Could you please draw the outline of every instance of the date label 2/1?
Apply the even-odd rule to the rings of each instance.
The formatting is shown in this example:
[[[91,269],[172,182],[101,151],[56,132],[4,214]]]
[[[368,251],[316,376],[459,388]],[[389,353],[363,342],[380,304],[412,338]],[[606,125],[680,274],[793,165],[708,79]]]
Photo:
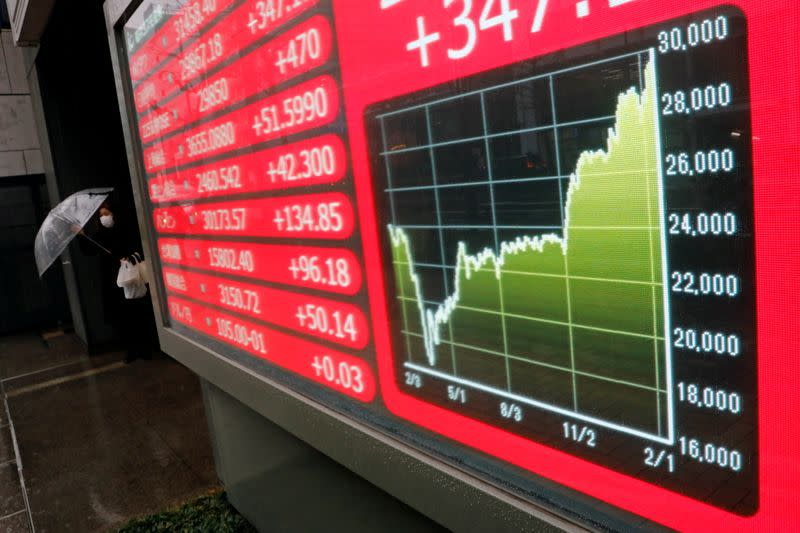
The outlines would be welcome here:
[[[675,459],[674,454],[663,449],[655,449],[651,447],[647,447],[643,450],[644,454],[644,464],[649,467],[654,468],[661,468],[666,467],[670,473],[675,473]]]
[[[580,444],[593,448],[596,446],[597,436],[595,430],[587,426],[565,421],[562,425],[564,438]]]

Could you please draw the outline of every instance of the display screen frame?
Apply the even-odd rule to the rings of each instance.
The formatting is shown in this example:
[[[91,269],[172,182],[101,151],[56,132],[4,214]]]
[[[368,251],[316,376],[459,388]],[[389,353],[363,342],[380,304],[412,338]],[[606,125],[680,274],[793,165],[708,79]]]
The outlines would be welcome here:
[[[615,509],[602,501],[677,528],[695,528],[700,522],[718,527],[766,527],[797,518],[788,491],[798,477],[797,467],[778,461],[795,456],[799,445],[776,438],[782,433],[795,434],[798,427],[790,418],[800,412],[797,397],[784,395],[791,385],[791,375],[800,373],[800,363],[790,361],[780,368],[776,362],[780,353],[798,353],[800,340],[786,332],[797,331],[798,299],[783,296],[800,281],[797,248],[785,246],[781,240],[800,233],[800,221],[784,216],[796,208],[800,185],[785,183],[784,193],[770,192],[758,177],[798,166],[798,156],[787,150],[797,139],[798,123],[780,122],[763,107],[752,116],[754,134],[761,138],[754,146],[757,298],[759,345],[759,417],[760,429],[762,505],[752,518],[735,517],[624,476],[614,478],[590,465],[576,463],[577,470],[545,476],[563,483],[565,475],[579,473],[584,483],[566,483],[579,491],[596,496],[598,500],[567,490],[576,503],[572,511],[515,494],[499,487],[501,482],[478,476],[437,455],[333,409],[222,355],[223,347],[206,347],[166,325],[165,288],[158,278],[152,293],[162,348],[192,370],[362,476],[449,527],[481,524],[492,528],[527,529],[542,522],[569,530],[596,521],[610,527],[644,523],[638,517]],[[136,124],[133,92],[123,72],[127,72],[122,26],[140,4],[142,0],[109,0],[105,5],[108,36],[142,236],[150,256],[157,257],[156,234],[146,209],[147,186]],[[797,45],[767,32],[768,21],[777,22],[768,5],[744,1],[728,2],[745,12],[749,25],[751,99],[766,102],[772,81],[767,66],[777,64],[769,55],[797,56]],[[379,279],[381,262],[369,184],[356,179],[359,214],[362,218],[367,279],[378,346],[379,369],[383,376],[389,365],[383,281]],[[382,379],[380,389],[389,408],[402,418],[432,428],[429,405],[406,402]],[[680,1],[667,13],[655,15],[635,4],[630,7],[638,25],[647,25],[723,3]],[[476,448],[474,420],[458,419],[435,432]],[[580,44],[615,33],[627,27],[620,20],[577,39]],[[352,151],[366,151],[362,132],[353,132]],[[408,476],[399,481],[387,464],[407,467]],[[448,509],[446,503],[460,497],[468,504]],[[364,109],[353,105],[348,111],[349,116],[362,117]],[[795,72],[784,82],[797,88],[799,74]],[[440,486],[442,474],[453,483],[453,491]],[[418,486],[425,486],[435,497],[420,496]],[[781,103],[798,105],[787,93]],[[542,54],[559,48],[554,44],[541,50]],[[359,162],[354,162],[356,173],[365,171]],[[428,78],[419,83],[434,83]]]
[[[308,443],[335,461],[449,529],[460,530],[473,527],[497,531],[547,530],[588,531],[596,519],[619,528],[632,524],[658,526],[638,517],[620,511],[570,490],[551,485],[554,494],[566,490],[567,497],[582,505],[581,512],[547,500],[537,501],[510,493],[493,480],[482,480],[414,445],[395,438],[387,431],[336,410],[272,377],[230,358],[226,353],[231,348],[219,342],[201,342],[170,325],[166,286],[161,276],[153,276],[150,291],[161,349],[198,375],[205,382],[222,390],[291,434]],[[138,137],[135,97],[129,78],[123,26],[146,0],[107,0],[104,5],[107,34],[139,227],[145,253],[158,258],[158,234],[151,219],[148,196],[148,177],[144,165],[144,151]],[[467,508],[449,505],[456,500]]]
[[[671,461],[684,459],[677,453],[668,459],[664,459],[671,450],[680,450],[679,436],[687,434],[676,421],[671,424],[673,431],[672,440],[663,437],[661,444],[667,444],[663,449],[659,447],[658,436],[648,435],[643,432],[638,432],[632,428],[620,427],[612,423],[581,415],[575,416],[561,405],[554,405],[535,401],[534,396],[527,396],[523,394],[513,394],[513,388],[510,394],[506,394],[496,386],[486,386],[478,380],[485,374],[473,373],[473,377],[461,375],[451,371],[460,357],[466,358],[467,350],[457,355],[458,349],[468,347],[460,343],[453,343],[457,352],[451,353],[447,340],[448,333],[446,328],[442,325],[441,341],[438,350],[445,348],[446,353],[451,354],[446,357],[447,363],[428,365],[420,360],[423,356],[422,341],[415,345],[412,337],[410,346],[408,344],[406,330],[412,328],[408,325],[413,322],[413,318],[406,318],[405,313],[410,317],[413,312],[413,306],[407,306],[406,310],[401,310],[402,305],[398,303],[398,296],[408,297],[409,285],[407,281],[405,289],[399,288],[400,282],[395,279],[397,269],[385,267],[384,272],[384,285],[387,291],[387,310],[392,338],[391,354],[394,367],[394,376],[387,374],[382,375],[380,380],[384,389],[384,395],[388,391],[390,395],[387,400],[390,410],[402,417],[436,431],[436,428],[459,426],[464,420],[469,419],[473,424],[469,432],[472,436],[472,441],[478,449],[502,459],[507,460],[532,471],[539,472],[550,469],[541,467],[546,462],[554,472],[569,470],[567,454],[579,457],[603,466],[611,473],[609,480],[618,475],[622,475],[626,477],[647,479],[650,475],[650,483],[657,485],[662,482],[668,481],[662,488],[680,493],[690,494],[694,491],[701,494],[705,487],[701,485],[696,488],[691,485],[691,481],[697,474],[690,470],[695,459],[685,461],[684,465],[675,466]],[[388,145],[396,145],[402,141],[392,141],[384,145],[392,132],[402,140],[403,136],[386,125],[384,132],[378,124],[390,124],[397,125],[402,124],[408,128],[420,127],[424,128],[424,121],[417,121],[410,119],[403,121],[397,118],[396,106],[412,109],[411,113],[425,109],[428,114],[428,129],[433,124],[438,124],[440,128],[444,127],[442,122],[434,122],[436,118],[434,113],[435,105],[431,107],[426,102],[431,99],[446,102],[446,105],[454,106],[465,94],[474,99],[472,107],[480,109],[476,95],[480,95],[482,102],[484,94],[490,94],[493,86],[498,85],[506,89],[522,82],[518,81],[521,76],[523,80],[532,79],[538,82],[549,77],[548,70],[558,70],[562,72],[572,72],[576,68],[580,69],[583,64],[587,62],[596,68],[602,68],[607,64],[604,59],[591,56],[600,49],[603,55],[612,57],[611,61],[620,61],[614,58],[621,53],[624,61],[630,52],[629,48],[637,49],[642,42],[656,43],[656,35],[666,29],[684,26],[693,20],[700,20],[723,16],[733,25],[733,20],[738,19],[737,24],[740,30],[746,32],[746,22],[744,14],[735,7],[726,4],[705,9],[693,10],[690,15],[659,22],[646,26],[638,26],[623,35],[614,35],[553,53],[554,58],[547,54],[534,56],[531,60],[517,62],[494,69],[483,71],[465,78],[461,78],[419,90],[412,94],[402,94],[387,101],[381,101],[371,105],[366,109],[364,119],[368,139],[372,181],[375,185],[375,192],[376,217],[378,221],[377,227],[385,230],[380,234],[381,252],[384,258],[392,258],[392,239],[385,229],[389,224],[403,232],[406,224],[410,224],[410,229],[404,233],[409,254],[413,255],[413,236],[427,233],[427,239],[423,239],[424,245],[422,247],[427,255],[426,259],[422,261],[424,268],[438,272],[440,262],[447,262],[448,254],[451,258],[455,253],[452,242],[447,250],[441,242],[438,246],[430,244],[432,240],[435,244],[439,240],[429,235],[438,233],[446,235],[447,231],[452,231],[465,240],[469,241],[471,231],[477,233],[485,230],[483,226],[474,226],[470,222],[459,219],[456,223],[456,230],[450,230],[445,222],[436,222],[432,215],[428,221],[419,213],[413,210],[417,206],[407,200],[403,202],[396,200],[392,203],[391,196],[402,194],[419,194],[423,191],[427,192],[429,186],[439,192],[432,195],[436,198],[436,202],[429,200],[426,205],[430,204],[431,211],[450,209],[450,213],[459,207],[463,195],[467,196],[467,190],[462,188],[461,184],[453,185],[453,177],[445,176],[444,180],[449,180],[443,185],[435,186],[425,185],[425,179],[415,175],[410,189],[414,192],[405,192],[403,188],[407,183],[397,184],[401,180],[410,180],[402,175],[395,176],[394,170],[389,174],[390,160],[398,155],[393,155]],[[744,236],[738,238],[738,243],[729,246],[739,251],[730,267],[741,276],[742,283],[749,288],[741,290],[741,304],[733,309],[725,309],[732,304],[727,301],[721,302],[719,314],[727,313],[736,319],[736,324],[731,326],[736,332],[743,332],[742,343],[748,345],[747,354],[738,354],[735,358],[740,365],[736,371],[731,371],[732,377],[725,374],[723,369],[714,374],[712,365],[718,361],[704,359],[694,362],[705,369],[711,367],[712,371],[705,375],[705,384],[711,384],[713,378],[720,379],[727,387],[733,387],[738,391],[742,392],[742,397],[748,398],[748,405],[741,409],[740,413],[733,417],[734,420],[738,419],[740,424],[738,432],[734,431],[731,433],[751,435],[748,439],[737,437],[737,445],[743,447],[739,457],[754,458],[746,467],[749,471],[747,477],[739,480],[740,485],[734,488],[735,483],[728,482],[737,475],[731,472],[721,472],[722,476],[728,475],[728,481],[721,483],[731,492],[727,493],[732,496],[727,510],[725,501],[715,501],[723,511],[731,511],[730,507],[737,507],[735,514],[746,516],[751,516],[757,513],[758,503],[758,459],[757,444],[758,440],[757,425],[757,397],[755,371],[757,363],[755,322],[754,265],[754,247],[755,231],[751,230],[754,225],[752,211],[752,179],[753,173],[751,163],[752,146],[747,137],[736,147],[738,156],[742,161],[737,171],[737,186],[723,187],[719,188],[730,194],[740,194],[745,200],[735,206],[735,211],[741,218],[741,226],[748,228],[743,230]],[[735,65],[739,70],[739,76],[745,78],[732,81],[734,85],[743,87],[738,97],[740,104],[732,114],[737,115],[734,123],[741,127],[743,131],[752,131],[749,122],[751,115],[748,96],[749,88],[747,62]],[[724,414],[718,413],[707,413],[708,418],[701,422],[692,424],[694,428],[693,438],[699,436],[697,432],[707,430],[705,441],[711,441],[723,439],[716,433],[719,429],[712,424],[719,419],[725,420],[723,426],[730,427],[738,422],[731,424],[729,419],[724,419]],[[432,148],[425,148],[422,153],[428,154],[422,159],[429,157],[434,160],[436,165],[440,164],[450,172],[453,165],[449,163],[441,163],[454,144],[461,146],[456,142],[448,138],[446,142],[440,142],[431,141]],[[665,199],[663,203],[667,204],[670,196],[680,196],[680,190],[683,186],[690,190],[693,185],[687,185],[685,179],[682,184],[670,183],[676,178],[671,178],[665,174],[661,179],[663,183]],[[486,358],[495,361],[502,361],[502,346],[490,346],[489,341],[475,348],[476,351],[485,348],[492,348],[481,353],[492,352]],[[677,405],[677,393],[672,401],[674,408],[684,420],[698,414],[692,411],[697,408],[684,405]],[[646,464],[653,469],[642,471],[642,461],[634,461],[645,447],[649,449],[653,456]],[[487,190],[491,187],[497,189],[508,186],[509,181],[504,181],[496,176],[501,173],[496,171],[495,180],[491,186],[481,185],[479,187],[471,186],[471,189],[483,188]],[[669,365],[680,370],[681,362],[681,357],[692,358],[686,354],[676,349],[671,359],[675,362]],[[546,231],[535,226],[526,233],[534,238],[547,231],[553,231],[557,233],[560,230],[548,225]],[[423,304],[426,310],[435,309],[435,302],[441,302],[443,295],[439,294],[429,299],[425,299]],[[681,243],[681,237],[672,237],[672,235],[665,235],[663,240],[668,241],[668,248],[676,244],[678,248],[682,244],[686,247],[686,238]],[[414,145],[413,141],[409,141],[409,146],[399,150],[401,160],[410,153],[420,153]],[[659,131],[661,145],[666,146],[667,128],[662,124],[669,119],[665,116],[661,118],[662,125]],[[571,480],[582,479],[577,470],[581,467],[576,465],[576,469],[571,476],[564,473],[558,477],[567,483]],[[503,225],[505,236],[512,241],[520,233],[518,228],[509,229]],[[681,488],[677,476],[669,481],[665,479],[671,474],[680,473],[682,468],[688,470],[683,473],[685,486]],[[445,280],[444,287],[436,287],[436,283],[426,283],[422,278],[413,283],[423,290],[426,286],[441,289],[447,286]],[[484,113],[486,117],[492,112],[497,112],[497,106],[491,107],[490,100],[487,96],[485,103]],[[681,376],[674,378],[673,383],[664,388],[671,390],[676,388],[675,382],[687,379],[685,369]],[[616,465],[612,466],[603,462],[608,455],[610,457],[618,453]],[[489,148],[488,144],[500,136],[503,132],[487,136],[487,150],[491,154],[494,150]],[[406,209],[407,217],[405,222],[393,223],[392,217],[396,216],[401,219],[403,209]],[[509,296],[513,292],[507,290],[505,304],[507,310],[515,304]],[[737,46],[745,46],[745,50],[739,52],[746,54],[746,34],[737,39]],[[478,241],[484,250],[492,249],[493,245],[481,240],[479,235]],[[675,84],[679,86],[691,84],[690,80],[681,77]],[[457,191],[449,194],[447,208],[444,203],[442,191]],[[465,105],[463,109],[459,109],[459,116],[466,116],[469,112],[469,105]],[[526,352],[516,352],[513,356],[515,361],[521,361]],[[707,466],[703,457],[702,465],[698,464],[699,469],[705,469],[706,475],[712,467]],[[559,63],[559,56],[568,57],[567,68]],[[497,405],[505,405],[507,410],[504,420]],[[406,353],[414,355],[414,361],[410,364],[403,364],[403,360],[407,357],[412,357]],[[678,209],[669,205],[665,205],[664,219],[666,221],[666,212]],[[706,504],[713,504],[708,500],[697,496],[696,502]],[[709,208],[706,198],[696,200],[705,208]],[[428,409],[421,410],[417,404],[420,400],[427,405]],[[680,324],[680,315],[676,313],[677,319],[673,317],[673,325]],[[512,379],[512,372],[507,368],[509,383],[518,381]],[[731,362],[719,361],[720,367],[724,369]],[[498,207],[497,226],[501,226],[500,219],[502,214]],[[461,278],[461,290],[470,283]],[[702,257],[698,252],[705,246],[700,245],[693,255]],[[431,230],[426,224],[439,225],[438,229]],[[642,398],[638,398],[638,400],[630,403],[636,406],[642,403]],[[537,200],[546,194],[537,189]],[[667,287],[668,296],[673,282],[663,284]],[[671,134],[676,130],[680,131],[680,125],[671,127]],[[463,159],[468,157],[464,151],[459,151],[458,153]],[[474,308],[477,304],[470,304],[469,311],[478,312]],[[650,56],[651,61],[655,61],[659,54],[653,50],[655,57]],[[524,190],[514,198],[524,199]],[[412,131],[403,130],[405,136],[411,136]],[[514,413],[511,409],[517,409],[518,419],[514,419]],[[475,323],[471,325],[478,331],[480,324]],[[658,111],[660,115],[663,103],[659,102]],[[672,298],[667,297],[667,305],[669,308],[669,300],[677,297],[671,294]],[[681,64],[684,58],[678,57],[676,63]],[[408,383],[413,380],[420,380],[421,385],[417,383]],[[567,197],[563,186],[560,194]],[[628,85],[623,81],[619,86],[624,88]],[[477,339],[482,335],[477,333],[472,339]],[[521,371],[520,366],[516,366],[513,371]],[[537,132],[545,130],[546,126],[541,128],[537,128]],[[565,166],[566,162],[562,157],[561,166]],[[543,174],[548,175],[556,172],[552,170]],[[487,365],[485,360],[481,362],[484,369]],[[603,441],[613,443],[605,447]],[[483,324],[492,318],[483,318]],[[533,322],[530,328],[535,328],[537,323]],[[518,439],[510,438],[514,435],[522,437]],[[445,306],[439,303],[438,311]],[[489,158],[490,162],[497,157],[493,156]],[[513,315],[515,319],[519,319],[520,315]],[[409,408],[411,403],[415,404],[414,408]],[[393,176],[394,182],[386,175]],[[562,174],[570,174],[565,169]],[[388,264],[388,259],[384,259],[384,264]],[[380,370],[385,370],[387,366],[382,366]],[[599,401],[599,397],[595,395],[595,401]],[[520,293],[521,289],[517,288],[515,292]],[[480,227],[478,231],[472,230],[476,227]],[[698,246],[696,238],[693,245]],[[663,337],[670,338],[666,332]],[[661,459],[657,460],[658,454],[661,454]],[[585,78],[581,81],[588,85]],[[730,54],[733,58],[739,54]],[[667,279],[669,270],[665,270]],[[451,356],[454,363],[449,363]],[[741,494],[748,494],[742,499]],[[525,72],[524,77],[518,73]],[[715,71],[712,76],[720,74]],[[434,413],[431,407],[437,408]],[[664,262],[672,262],[671,258]],[[708,315],[715,316],[711,311]],[[420,159],[414,159],[416,164]],[[468,200],[462,200],[469,205]],[[470,215],[459,214],[462,217]],[[451,290],[453,286],[452,280],[450,286]],[[517,308],[523,307],[517,303]],[[473,360],[472,365],[478,365]],[[636,444],[641,442],[641,448]],[[665,153],[670,150],[664,148]],[[405,295],[399,293],[404,290]],[[684,437],[682,443],[688,439]],[[659,80],[656,86],[663,81]],[[677,306],[680,311],[680,302]],[[705,316],[702,312],[697,314]],[[452,133],[452,128],[447,132]],[[407,168],[401,165],[401,169]],[[703,259],[697,259],[700,263]],[[452,295],[452,291],[446,295]],[[563,432],[569,432],[568,436]],[[743,412],[747,415],[742,417]],[[496,198],[498,193],[494,192]],[[436,275],[428,277],[439,277]],[[691,369],[689,375],[691,380]],[[690,301],[695,297],[691,296]],[[619,45],[619,49],[614,47]],[[476,141],[471,141],[470,145]],[[408,210],[410,205],[412,210]],[[666,227],[661,229],[666,231]],[[543,440],[545,444],[540,444]],[[565,463],[560,462],[565,459]],[[668,470],[670,474],[665,474]],[[650,39],[645,36],[649,35]],[[399,193],[395,191],[403,191]],[[674,268],[682,268],[678,266]],[[668,466],[667,462],[671,462]]]

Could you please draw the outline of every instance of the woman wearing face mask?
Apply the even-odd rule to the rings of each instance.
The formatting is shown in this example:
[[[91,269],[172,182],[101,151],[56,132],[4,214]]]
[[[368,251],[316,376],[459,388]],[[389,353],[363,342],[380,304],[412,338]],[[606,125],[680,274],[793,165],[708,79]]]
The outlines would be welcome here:
[[[106,207],[101,207],[99,212],[100,216],[99,219],[102,226],[108,229],[114,228],[114,222],[113,213]]]
[[[125,362],[129,363],[138,358],[149,359],[154,348],[157,344],[151,302],[148,296],[137,299],[125,299],[123,290],[117,286],[116,282],[121,260],[130,258],[133,254],[138,253],[143,257],[141,242],[135,227],[117,219],[110,203],[105,201],[98,210],[97,217],[90,222],[85,229],[86,234],[111,253],[107,253],[86,239],[79,239],[82,249],[85,253],[98,256],[101,274],[96,289],[102,295],[103,309],[106,322],[116,329],[126,348]]]

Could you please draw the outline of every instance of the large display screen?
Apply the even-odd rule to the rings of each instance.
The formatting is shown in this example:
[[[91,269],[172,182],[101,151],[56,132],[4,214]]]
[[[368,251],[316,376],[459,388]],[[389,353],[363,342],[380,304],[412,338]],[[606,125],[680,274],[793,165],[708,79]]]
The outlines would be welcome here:
[[[778,457],[788,457],[785,433],[791,371],[786,314],[798,302],[788,293],[796,250],[784,241],[798,223],[789,175],[798,122],[797,28],[800,8],[787,1],[527,0],[144,0],[122,27],[136,152],[146,189],[159,296],[171,329],[271,379],[524,498],[553,501],[594,524],[623,511],[675,529],[764,527],[791,519]],[[770,299],[783,286],[784,300]]]
[[[386,254],[393,262],[389,293],[393,299],[396,378],[406,392],[505,429],[569,451],[738,512],[751,513],[757,506],[756,366],[751,152],[745,21],[737,10],[715,9],[641,29],[625,40],[616,37],[455,81],[376,105],[368,115],[373,174],[378,178]],[[708,44],[674,52],[668,36],[701,32],[706,27]],[[730,490],[711,492],[694,480],[705,473]],[[645,451],[645,463],[629,461]]]
[[[312,0],[288,2],[231,2],[207,0],[188,3],[169,17],[167,3],[152,3],[140,12],[143,18],[168,17],[151,36],[137,45],[136,32],[129,32],[130,68],[149,193],[169,313],[176,327],[204,335],[362,401],[372,400],[376,390],[374,371],[357,353],[369,340],[361,247],[350,168],[331,7]]]

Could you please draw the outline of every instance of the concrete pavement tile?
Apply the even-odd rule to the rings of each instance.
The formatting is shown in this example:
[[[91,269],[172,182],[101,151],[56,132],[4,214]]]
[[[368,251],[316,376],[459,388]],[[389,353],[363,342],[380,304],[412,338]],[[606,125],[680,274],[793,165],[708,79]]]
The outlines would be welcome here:
[[[86,348],[75,335],[67,335],[45,342],[39,336],[29,335],[19,336],[7,337],[0,339],[0,378],[7,378],[52,367],[56,365],[88,359]]]
[[[30,531],[27,513],[23,512],[6,518],[0,519],[0,533],[26,533]]]
[[[7,426],[0,428],[0,464],[16,459],[13,447],[13,442],[11,437],[10,426]]]
[[[40,337],[32,335],[14,335],[0,338],[0,352],[3,356],[0,360],[0,378],[5,378],[10,376],[16,366],[26,359],[35,359],[46,353],[49,349]]]
[[[48,338],[45,342],[49,350],[56,350],[68,353],[74,353],[85,354],[87,351],[86,346],[75,333],[67,333],[66,334]]]
[[[143,361],[99,374],[24,393],[9,399],[24,465],[34,522],[40,531],[107,531],[124,523],[132,517],[159,511],[174,503],[180,503],[218,486],[197,377],[179,364],[166,360]]]
[[[4,386],[5,392],[9,395],[13,397],[17,390],[33,387],[60,379],[67,378],[76,374],[103,367],[121,360],[123,355],[115,353],[77,359],[50,367],[28,374],[24,374],[12,379],[6,379]]]
[[[154,432],[119,431],[102,442],[89,447],[90,454],[80,453],[80,459],[71,460],[66,453],[56,449],[39,455],[36,467],[26,467],[26,482],[31,488],[30,501],[37,527],[44,530],[105,531],[118,526],[131,517],[158,511],[175,502],[181,501],[207,490],[207,486],[201,483],[198,478],[164,443]]]
[[[4,355],[13,352],[23,352],[32,355],[45,351],[48,347],[39,335],[22,334],[20,335],[12,335],[0,337],[0,347],[3,351]]]
[[[117,462],[110,456],[91,463],[76,464],[53,473],[52,478],[39,475],[26,477],[27,484],[31,487],[30,500],[35,523],[40,531],[108,531],[121,525],[133,516],[145,515],[162,510],[175,502],[182,501],[206,490],[188,468],[167,452],[156,450],[142,442],[133,441],[117,447]],[[54,456],[53,461],[62,461]]]
[[[205,422],[205,413],[202,404],[197,404],[183,409],[164,413],[160,416],[148,417],[148,424],[181,460],[208,485],[215,485],[220,482],[215,469],[213,454],[209,446],[198,446],[198,442],[211,442],[207,424],[198,422]]]
[[[22,491],[18,476],[17,468],[15,464],[10,464],[0,467],[0,517],[5,516],[24,509],[25,507]]]
[[[129,405],[124,402],[124,392],[126,388],[142,386],[130,372],[129,367],[120,367],[98,375],[72,380],[11,397],[7,400],[16,424],[23,421],[28,424],[55,422],[76,417],[83,418],[101,413],[104,418],[108,418],[120,411],[133,414],[137,409],[137,405]],[[42,405],[47,405],[46,410]]]

